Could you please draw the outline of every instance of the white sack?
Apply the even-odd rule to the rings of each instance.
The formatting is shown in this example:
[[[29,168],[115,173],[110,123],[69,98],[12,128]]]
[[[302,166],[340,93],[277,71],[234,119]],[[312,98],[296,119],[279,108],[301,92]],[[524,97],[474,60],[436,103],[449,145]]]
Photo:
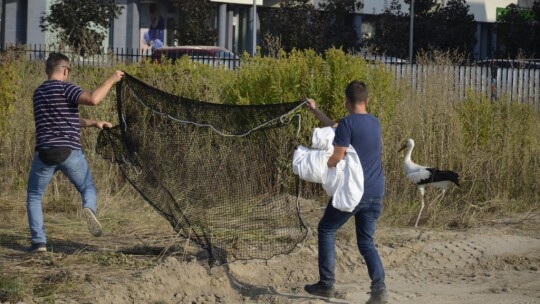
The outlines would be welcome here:
[[[316,183],[321,183],[325,191],[328,195],[333,197],[332,203],[335,208],[342,211],[352,212],[360,201],[363,194],[364,186],[364,179],[363,172],[359,158],[352,145],[348,148],[345,158],[339,162],[335,168],[328,168],[327,161],[333,153],[333,141],[335,134],[335,129],[329,127],[324,128],[315,128],[313,132],[312,141],[312,148],[308,148],[304,146],[298,146],[293,157],[293,172],[303,180]]]

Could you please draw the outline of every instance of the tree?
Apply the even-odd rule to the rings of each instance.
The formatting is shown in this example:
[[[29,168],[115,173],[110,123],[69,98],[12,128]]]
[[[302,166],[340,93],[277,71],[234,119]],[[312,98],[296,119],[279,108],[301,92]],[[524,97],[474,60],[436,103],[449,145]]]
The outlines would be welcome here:
[[[319,52],[324,50],[324,26],[321,21],[322,15],[313,5],[310,0],[284,0],[280,2],[280,9],[273,9],[270,18],[270,22],[271,26],[268,26],[268,33],[274,36],[280,37],[282,48],[286,51],[290,51],[295,48],[298,49],[313,49]]]
[[[422,30],[418,32],[419,38],[416,48],[420,51],[434,50],[441,51],[455,51],[468,57],[472,56],[476,42],[476,25],[474,19],[474,15],[469,13],[469,7],[464,0],[450,0],[443,6],[435,4],[432,13],[426,14],[424,19],[421,19],[420,25]]]
[[[497,56],[504,57],[515,58],[519,56],[531,57],[538,56],[540,51],[540,1],[536,1],[530,10],[523,9],[514,4],[509,5],[496,23],[496,30],[498,43]]]
[[[390,56],[405,58],[408,52],[409,30],[409,16],[401,12],[401,5],[398,0],[392,0],[389,6],[386,7],[382,14],[371,18],[374,27],[375,35],[363,41],[362,46],[373,50],[377,53],[381,53]]]
[[[217,38],[217,31],[212,23],[212,18],[216,8],[216,6],[208,0],[173,0],[173,4],[179,9],[180,21],[176,30],[178,42],[185,45],[215,45]]]
[[[51,5],[49,14],[44,14],[40,19],[40,26],[43,31],[50,31],[58,35],[60,42],[80,52],[81,55],[92,55],[99,51],[106,36],[106,31],[109,27],[114,19],[118,17],[121,13],[122,8],[117,6],[114,0],[65,0],[58,1]]]
[[[415,0],[414,24],[413,47],[413,53],[436,51],[455,51],[465,54],[465,58],[471,55],[476,41],[476,27],[473,14],[469,14],[469,7],[464,0],[449,0],[444,7],[433,0]],[[409,41],[410,14],[401,13],[401,7],[397,0],[392,0],[391,4],[375,22],[376,33],[374,37],[365,41],[366,46],[372,47],[388,55],[400,57],[407,57]],[[405,3],[410,5],[411,0],[405,0]]]
[[[294,48],[301,49],[312,49],[320,53],[333,46],[342,48],[348,50],[355,48],[358,43],[358,35],[354,27],[354,13],[363,6],[362,2],[358,0],[324,0],[319,3],[319,9],[313,5],[311,0],[284,0],[280,2],[280,8],[272,10],[271,17],[265,20],[266,35],[271,34],[272,36],[279,37],[284,50],[289,51]]]
[[[335,47],[340,47],[346,50],[355,49],[359,43],[359,37],[354,25],[354,18],[356,11],[363,7],[363,3],[358,0],[326,0],[320,3],[320,9],[322,9],[326,18],[322,18],[326,23],[326,48]]]

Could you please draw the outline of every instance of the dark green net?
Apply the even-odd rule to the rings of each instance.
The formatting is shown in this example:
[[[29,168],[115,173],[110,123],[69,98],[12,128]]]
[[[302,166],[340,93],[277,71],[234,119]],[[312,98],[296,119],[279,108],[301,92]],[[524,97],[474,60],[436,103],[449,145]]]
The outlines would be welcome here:
[[[139,192],[172,226],[181,236],[193,240],[208,252],[210,265],[217,265],[237,260],[256,259],[268,259],[278,254],[289,253],[305,238],[307,231],[300,217],[297,203],[296,178],[292,173],[291,162],[300,126],[299,115],[293,115],[303,101],[280,104],[245,106],[216,104],[192,100],[162,92],[126,74],[117,87],[117,110],[120,124],[111,129],[105,129],[99,135],[96,150],[102,157],[118,164],[124,176]]]

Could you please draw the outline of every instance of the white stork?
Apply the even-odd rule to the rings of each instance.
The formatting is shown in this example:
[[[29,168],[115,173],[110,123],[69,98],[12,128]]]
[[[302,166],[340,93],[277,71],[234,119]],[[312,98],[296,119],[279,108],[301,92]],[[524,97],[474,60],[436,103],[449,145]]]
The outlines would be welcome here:
[[[411,160],[411,156],[414,146],[414,139],[407,139],[403,145],[398,151],[399,152],[406,149],[404,160],[404,171],[408,180],[417,185],[421,198],[421,208],[414,227],[417,227],[420,217],[424,207],[424,202],[425,186],[431,186],[442,189],[441,195],[437,196],[436,200],[445,193],[447,187],[454,182],[459,188],[459,175],[452,171],[444,170],[440,170],[436,168],[421,166],[415,163]]]

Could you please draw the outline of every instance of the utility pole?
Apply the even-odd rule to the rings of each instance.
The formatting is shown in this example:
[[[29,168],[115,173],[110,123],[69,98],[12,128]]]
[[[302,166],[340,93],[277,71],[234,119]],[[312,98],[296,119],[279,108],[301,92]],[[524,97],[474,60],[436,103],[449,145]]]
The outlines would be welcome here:
[[[257,14],[256,1],[258,0],[253,0],[253,16],[252,20],[253,24],[252,25],[252,56],[255,56],[256,50],[257,41],[256,43],[257,32]]]
[[[414,26],[414,0],[411,0],[410,11],[410,24],[409,43],[409,63],[412,64],[413,62],[413,36],[414,30],[413,32]]]

